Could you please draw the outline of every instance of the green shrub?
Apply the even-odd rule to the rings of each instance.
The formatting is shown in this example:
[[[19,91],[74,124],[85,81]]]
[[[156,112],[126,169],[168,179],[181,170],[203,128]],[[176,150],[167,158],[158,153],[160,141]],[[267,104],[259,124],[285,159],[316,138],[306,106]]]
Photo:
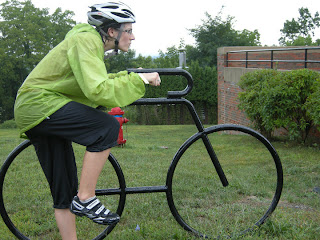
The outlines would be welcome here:
[[[275,129],[283,127],[288,131],[290,139],[301,141],[305,141],[311,128],[316,123],[320,123],[320,109],[319,111],[320,102],[319,91],[320,87],[317,87],[320,77],[318,72],[306,69],[295,70],[282,72],[271,70],[260,70],[243,75],[240,81],[240,86],[244,91],[239,95],[240,104],[240,108],[245,111],[249,118],[262,133],[269,135]]]
[[[313,93],[309,96],[307,100],[306,107],[308,113],[311,117],[313,119],[314,123],[318,128],[319,132],[320,130],[320,78],[318,78],[315,83],[314,86]]]
[[[265,125],[264,122],[263,113],[262,115],[264,105],[262,101],[263,101],[263,90],[265,87],[265,83],[276,77],[278,72],[274,70],[261,70],[257,71],[249,72],[242,76],[239,85],[244,91],[239,94],[240,105],[238,105],[239,109],[244,110],[248,117],[253,123],[256,129],[258,129],[260,132],[270,138],[271,133],[273,129]]]

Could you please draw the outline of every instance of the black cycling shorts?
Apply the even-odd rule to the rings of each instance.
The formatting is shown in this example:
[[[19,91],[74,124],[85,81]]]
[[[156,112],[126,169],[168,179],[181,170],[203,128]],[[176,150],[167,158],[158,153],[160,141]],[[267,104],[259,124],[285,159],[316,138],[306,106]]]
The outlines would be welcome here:
[[[87,151],[92,152],[100,152],[117,145],[117,140],[120,126],[116,118],[106,113],[88,106],[75,102],[70,102],[64,106],[46,119],[38,125],[26,132],[26,134],[34,146],[42,168],[48,181],[53,199],[53,207],[60,209],[69,208],[71,202],[73,198],[77,193],[78,185],[77,169],[73,150],[72,146],[72,142],[85,146]]]

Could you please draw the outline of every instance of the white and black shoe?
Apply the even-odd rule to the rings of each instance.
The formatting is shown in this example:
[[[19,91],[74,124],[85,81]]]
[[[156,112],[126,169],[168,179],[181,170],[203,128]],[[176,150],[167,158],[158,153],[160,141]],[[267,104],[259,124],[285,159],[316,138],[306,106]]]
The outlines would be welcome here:
[[[79,196],[75,196],[70,206],[70,211],[74,214],[78,216],[85,216],[89,218],[94,222],[100,224],[107,225],[111,225],[119,222],[120,221],[120,217],[117,213],[113,213],[108,209],[106,209],[96,197],[90,199],[84,202],[80,201],[78,197]]]

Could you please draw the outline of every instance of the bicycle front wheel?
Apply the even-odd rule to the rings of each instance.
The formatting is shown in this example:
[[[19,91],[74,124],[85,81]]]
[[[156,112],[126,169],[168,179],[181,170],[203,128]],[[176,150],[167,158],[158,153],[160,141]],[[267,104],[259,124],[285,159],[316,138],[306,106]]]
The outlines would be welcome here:
[[[52,206],[52,199],[48,185],[39,163],[35,151],[28,139],[19,145],[9,154],[0,171],[0,212],[3,219],[9,230],[19,239],[26,240],[30,239],[34,240],[39,239],[59,239],[61,238],[57,229]],[[115,211],[121,216],[125,202],[125,181],[120,167],[114,157],[110,154],[109,159],[104,168],[102,173],[99,178],[98,187],[105,187],[102,194],[100,190],[97,195],[109,195],[106,197],[100,196],[99,198],[110,210]],[[77,217],[77,233],[79,239],[93,239],[97,240],[104,239],[116,225],[108,226],[99,225],[86,218],[81,218]],[[75,144],[74,148],[76,159],[79,159],[78,166],[82,165],[82,158],[84,151],[83,147]],[[5,236],[0,236],[6,239],[11,239],[12,235],[7,231]],[[107,194],[109,188],[113,194]]]
[[[280,199],[283,183],[283,172],[279,156],[268,140],[256,131],[237,125],[218,125],[205,129],[204,133],[197,133],[186,141],[177,152],[168,171],[167,182],[168,189],[167,194],[168,203],[172,213],[180,225],[186,230],[200,237],[214,238],[240,236],[262,225],[275,209]],[[211,159],[203,143],[204,139],[209,139],[219,162],[229,183],[227,187],[223,186],[216,172]]]

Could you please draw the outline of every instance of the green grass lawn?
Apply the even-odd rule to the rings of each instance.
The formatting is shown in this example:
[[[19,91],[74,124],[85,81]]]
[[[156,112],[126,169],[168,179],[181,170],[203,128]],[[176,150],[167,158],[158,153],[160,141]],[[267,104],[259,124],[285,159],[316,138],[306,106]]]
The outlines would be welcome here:
[[[260,219],[270,204],[276,184],[275,168],[269,153],[256,141],[245,135],[220,134],[210,137],[217,155],[230,184],[228,187],[222,187],[202,142],[196,142],[185,152],[176,169],[173,181],[173,197],[180,215],[189,225],[199,231],[214,237],[231,234],[235,235],[251,226]],[[309,147],[277,141],[273,143],[280,156],[284,171],[284,188],[279,205],[267,222],[259,229],[242,236],[243,239],[320,239],[320,194],[313,190],[320,185],[320,149],[316,147]],[[126,187],[151,186],[165,185],[167,172],[173,157],[183,142],[196,132],[195,126],[145,126],[127,125],[124,133],[127,143],[123,148],[115,147],[112,152],[119,162],[126,179]],[[5,180],[4,197],[6,207],[11,219],[21,232],[31,239],[60,239],[53,214],[51,198],[47,183],[37,161],[33,148],[29,147],[14,162]],[[194,239],[193,235],[184,230],[174,219],[167,204],[165,193],[127,195],[125,208],[120,222],[106,239]],[[2,164],[12,149],[20,142],[17,130],[8,130],[0,129],[0,164]],[[104,229],[86,219],[77,218],[78,235],[80,240],[92,239]],[[99,179],[98,188],[118,188],[117,180],[110,164],[107,163]],[[117,209],[118,196],[100,196],[101,201],[112,210]],[[0,219],[0,239],[16,239]],[[74,146],[79,173],[81,169],[82,158],[85,148],[75,144]],[[136,230],[138,224],[140,229]]]

